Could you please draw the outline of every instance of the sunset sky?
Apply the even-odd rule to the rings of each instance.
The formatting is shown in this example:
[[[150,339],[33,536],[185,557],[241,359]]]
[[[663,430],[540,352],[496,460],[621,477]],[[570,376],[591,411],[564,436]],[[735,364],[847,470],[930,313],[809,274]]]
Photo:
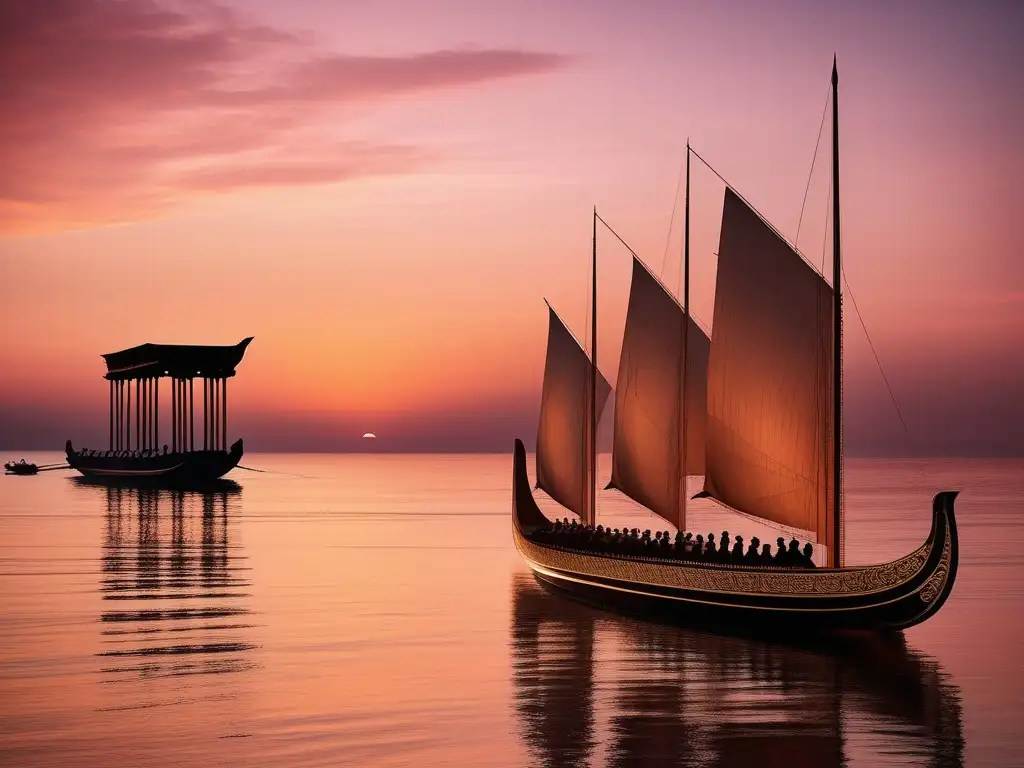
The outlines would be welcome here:
[[[800,218],[835,52],[839,62],[843,237],[847,279],[911,433],[905,438],[849,298],[846,303],[847,447],[860,454],[1024,455],[1024,241],[1019,184],[1024,172],[1023,5],[1009,2],[783,2],[380,0],[375,2],[148,0],[10,0],[0,5],[0,447],[61,449],[64,440],[105,448],[107,391],[101,354],[151,342],[229,344],[255,336],[230,388],[230,437],[244,436],[247,450],[359,450],[364,432],[374,431],[379,450],[511,450],[512,436],[535,439],[547,320],[545,296],[581,338],[585,332],[593,205],[674,288],[679,285],[681,198],[670,228],[686,139],[789,239],[820,265],[828,210],[828,120]],[[710,328],[722,186],[708,170],[695,166],[692,189],[692,299],[696,316]],[[630,255],[604,232],[599,235],[599,363],[613,383],[630,276]]]

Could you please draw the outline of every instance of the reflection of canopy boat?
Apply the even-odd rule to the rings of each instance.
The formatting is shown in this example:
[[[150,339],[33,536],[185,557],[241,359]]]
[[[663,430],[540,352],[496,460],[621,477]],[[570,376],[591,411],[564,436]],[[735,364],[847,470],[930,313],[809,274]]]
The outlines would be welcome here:
[[[685,478],[690,474],[704,474],[703,496],[762,521],[811,532],[828,551],[829,567],[811,570],[673,560],[575,550],[531,539],[532,533],[551,524],[533,500],[522,441],[515,443],[513,496],[514,540],[525,560],[540,578],[584,597],[637,609],[753,625],[835,628],[899,629],[924,621],[938,610],[952,590],[959,554],[951,491],[935,495],[931,530],[926,542],[908,556],[881,565],[842,567],[841,295],[730,187],[725,190],[712,335],[709,339],[689,314],[689,156],[688,146],[683,305],[635,258],[616,393],[612,486],[684,531],[686,515]],[[551,309],[537,453],[537,486],[588,524],[595,525],[596,434],[598,418],[610,388],[586,352]],[[837,75],[832,69],[833,272],[837,288],[840,264]],[[596,340],[596,211],[591,338]]]
[[[959,693],[933,660],[908,648],[900,636],[853,633],[846,642],[797,646],[721,636],[628,620],[607,619],[590,608],[558,600],[522,574],[512,584],[511,644],[516,708],[523,737],[538,766],[589,765],[602,740],[608,766],[693,765],[774,765],[827,767],[865,761],[859,750],[872,747],[862,730],[871,729],[892,753],[913,754],[923,765],[962,765],[964,740]]]
[[[235,346],[164,345],[146,344],[104,356],[109,384],[109,447],[108,451],[74,450],[70,440],[66,443],[67,463],[86,476],[97,480],[171,486],[201,484],[221,477],[238,465],[243,453],[242,439],[227,447],[227,380],[235,375],[235,370],[252,338],[246,338]],[[159,447],[159,379],[171,377],[171,446]],[[195,380],[198,376],[203,382],[203,446],[197,450],[195,443]],[[135,386],[135,436],[132,442],[132,382]]]
[[[256,646],[245,636],[251,627],[247,593],[250,583],[243,549],[228,539],[232,525],[228,512],[239,503],[240,486],[229,479],[211,481],[203,492],[108,486],[98,490],[106,496],[106,530],[101,567],[100,594],[103,600],[102,624],[103,648],[99,653],[108,679],[123,680],[126,675],[136,675],[151,682],[158,677],[241,672],[254,666],[247,653]],[[80,477],[77,482],[88,488],[89,483]]]

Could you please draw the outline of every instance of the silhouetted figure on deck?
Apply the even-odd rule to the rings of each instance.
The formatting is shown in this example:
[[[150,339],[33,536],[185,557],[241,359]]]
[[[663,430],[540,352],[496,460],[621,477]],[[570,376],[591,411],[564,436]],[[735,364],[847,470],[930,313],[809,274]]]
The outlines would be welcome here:
[[[771,565],[775,563],[771,553],[771,545],[767,543],[763,545],[759,559],[761,565]]]
[[[695,543],[692,547],[689,553],[690,557],[697,561],[703,560],[704,544],[703,534],[698,534],[695,540]]]
[[[774,559],[774,565],[779,566],[789,565],[785,541],[783,537],[777,537],[777,550]]]
[[[760,544],[758,537],[753,537],[749,546],[743,558],[743,562],[746,564],[760,564],[759,548]]]
[[[798,539],[797,541],[794,537],[790,542],[787,554],[787,565],[794,567],[798,567],[804,564],[803,558],[800,551]]]
[[[730,543],[729,535],[727,531],[723,531],[720,539],[718,553],[718,562],[728,562],[729,559]]]
[[[742,563],[744,555],[743,542],[743,536],[737,535],[731,551],[731,554],[729,560],[733,563]]]
[[[810,542],[806,542],[803,548],[804,566],[810,568],[815,568],[816,566],[812,558],[813,552],[813,548]]]
[[[717,549],[714,540],[714,533],[709,533],[705,547],[704,554],[704,559],[708,561],[714,561],[716,558]]]

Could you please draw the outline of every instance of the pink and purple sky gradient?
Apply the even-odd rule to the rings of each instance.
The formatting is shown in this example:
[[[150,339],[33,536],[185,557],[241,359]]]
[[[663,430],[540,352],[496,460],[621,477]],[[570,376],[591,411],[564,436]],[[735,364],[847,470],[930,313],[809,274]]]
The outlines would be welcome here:
[[[788,237],[795,238],[835,51],[840,67],[843,230],[846,276],[907,421],[911,440],[904,436],[849,299],[846,343],[847,447],[860,454],[1024,455],[1024,259],[1019,182],[1024,173],[1024,50],[1018,44],[1024,6],[1006,2],[565,2],[240,0],[215,4],[204,0],[15,0],[0,5],[0,446],[35,448],[105,444],[107,393],[100,354],[145,342],[229,344],[256,337],[230,388],[231,436],[244,435],[248,450],[358,450],[365,430],[393,450],[510,450],[513,435],[534,438],[547,319],[545,295],[581,336],[585,327],[592,205],[674,286],[679,280],[680,212],[668,229],[686,138]],[[699,168],[693,177],[693,306],[698,317],[710,322],[722,184]],[[613,382],[630,274],[629,254],[608,235],[600,236],[601,365]],[[821,260],[828,191],[827,134],[814,171],[798,243],[812,261]]]

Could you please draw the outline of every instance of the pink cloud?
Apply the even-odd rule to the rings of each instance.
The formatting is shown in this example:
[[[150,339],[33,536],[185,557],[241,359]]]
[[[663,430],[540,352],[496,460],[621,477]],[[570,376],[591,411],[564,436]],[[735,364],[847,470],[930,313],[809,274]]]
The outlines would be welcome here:
[[[434,157],[427,149],[338,140],[317,132],[319,122],[351,105],[398,98],[406,94],[464,86],[555,70],[567,64],[566,56],[542,52],[462,49],[386,57],[352,56],[319,52],[302,36],[252,23],[231,9],[201,0],[162,2],[151,0],[13,0],[0,4],[0,146],[0,233],[138,218],[153,215],[189,195],[253,186],[330,183],[365,175],[414,172]]]
[[[191,173],[184,173],[179,176],[179,184],[182,188],[221,192],[244,187],[292,185],[311,185],[335,182],[363,176],[414,171],[432,160],[431,154],[415,147],[376,145],[346,145],[337,149],[337,159],[325,157],[315,162],[301,162],[291,161],[273,162],[267,161],[251,166],[232,164],[206,167]]]

